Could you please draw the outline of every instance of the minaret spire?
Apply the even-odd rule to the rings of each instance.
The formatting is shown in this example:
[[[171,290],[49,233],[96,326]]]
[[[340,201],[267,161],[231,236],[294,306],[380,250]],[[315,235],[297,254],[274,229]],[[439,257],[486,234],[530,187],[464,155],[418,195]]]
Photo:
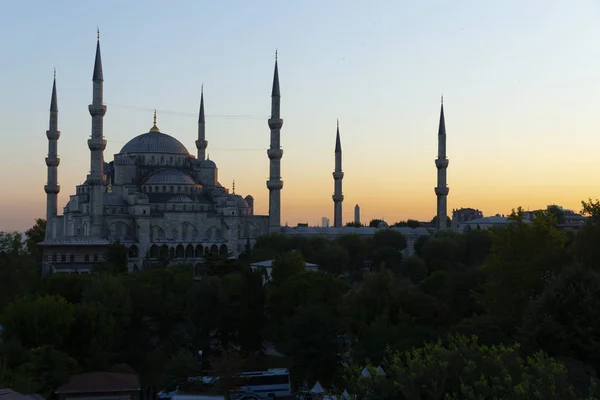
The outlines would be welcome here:
[[[271,116],[268,121],[268,124],[271,132],[270,137],[270,148],[266,151],[270,161],[270,174],[269,179],[266,183],[269,193],[269,232],[275,233],[280,231],[281,223],[281,191],[283,187],[283,182],[281,178],[281,169],[280,164],[283,153],[280,142],[280,131],[284,121],[280,117],[280,90],[278,72],[277,52],[276,51],[272,93]]]
[[[54,231],[50,227],[54,225],[57,214],[57,196],[60,191],[60,187],[58,184],[58,167],[60,163],[60,159],[57,152],[58,148],[58,140],[60,136],[60,132],[58,129],[58,107],[56,83],[56,70],[54,70],[54,77],[51,98],[49,122],[49,129],[45,132],[48,140],[48,154],[45,160],[47,167],[47,183],[44,187],[47,197],[47,208],[46,217],[48,229],[46,231],[46,239],[51,239]]]
[[[98,35],[95,58],[93,73],[93,96],[92,103],[88,107],[92,120],[92,128],[91,137],[88,141],[88,146],[90,150],[90,171],[86,182],[90,187],[90,213],[91,225],[90,236],[97,237],[103,237],[103,205],[105,176],[104,175],[104,161],[103,152],[106,147],[106,141],[103,134],[103,118],[107,109],[103,102],[103,76],[99,36],[99,30]]]
[[[436,228],[438,231],[447,229],[447,197],[449,192],[449,188],[447,185],[447,169],[449,162],[446,155],[446,133],[444,113],[443,102],[443,95],[441,98],[441,107],[438,134],[438,156],[435,162],[436,167],[438,171],[437,176],[437,187],[434,189],[437,197],[437,224]]]
[[[199,114],[198,125],[198,139],[196,140],[197,154],[197,159],[204,162],[205,158],[206,150],[208,142],[205,139],[205,115],[204,106],[203,87],[203,83],[201,86],[201,94]]]
[[[334,227],[342,227],[342,204],[344,197],[342,193],[342,182],[344,175],[342,168],[342,154],[339,127],[339,118],[337,124],[335,154],[335,168],[333,173],[334,183],[334,193],[332,197],[334,204]]]

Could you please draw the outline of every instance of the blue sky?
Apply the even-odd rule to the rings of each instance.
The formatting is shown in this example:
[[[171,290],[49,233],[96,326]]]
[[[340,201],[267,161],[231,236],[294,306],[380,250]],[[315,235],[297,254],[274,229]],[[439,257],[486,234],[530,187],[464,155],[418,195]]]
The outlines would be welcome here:
[[[100,29],[105,82],[107,161],[131,138],[148,130],[156,107],[161,130],[178,138],[193,154],[200,87],[204,82],[206,100],[208,153],[218,163],[220,182],[229,187],[235,178],[237,192],[255,196],[257,212],[266,213],[269,133],[266,120],[269,112],[274,52],[278,48],[284,125],[282,131],[283,221],[319,223],[321,215],[332,217],[333,168],[336,118],[340,119],[344,165],[344,220],[351,220],[354,204],[361,204],[363,219],[382,217],[391,222],[408,218],[431,219],[435,211],[435,159],[440,95],[444,93],[448,141],[449,208],[480,207],[486,215],[509,212],[512,207],[534,208],[556,203],[579,210],[579,200],[597,196],[600,138],[598,110],[600,106],[600,2],[594,0],[566,1],[367,1],[300,1],[244,1],[38,1],[6,3],[0,17],[1,82],[0,94],[5,144],[0,150],[3,167],[0,172],[5,189],[0,195],[0,230],[24,229],[45,214],[46,134],[53,67],[57,67],[59,108],[61,207],[90,169],[86,140],[90,133],[91,78],[97,25]]]

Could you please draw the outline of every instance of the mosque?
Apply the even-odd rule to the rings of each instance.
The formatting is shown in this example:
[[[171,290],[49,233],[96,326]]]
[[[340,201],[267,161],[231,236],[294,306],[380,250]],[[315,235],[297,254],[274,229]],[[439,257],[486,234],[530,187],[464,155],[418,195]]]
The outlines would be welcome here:
[[[270,163],[270,178],[266,183],[269,190],[269,215],[254,215],[254,197],[235,194],[235,183],[230,191],[219,182],[217,165],[206,154],[204,95],[202,90],[198,120],[197,156],[190,154],[184,145],[174,137],[160,131],[154,113],[154,124],[148,131],[131,139],[110,162],[105,162],[106,140],[103,127],[103,119],[107,109],[103,102],[103,75],[99,35],[93,71],[93,99],[89,109],[92,120],[91,135],[87,142],[90,152],[90,171],[84,183],[78,186],[59,216],[57,209],[59,156],[58,103],[55,75],[52,89],[49,128],[46,133],[49,145],[46,161],[48,177],[44,188],[47,196],[47,221],[46,238],[41,244],[45,272],[75,272],[89,270],[94,262],[102,262],[107,244],[118,242],[129,249],[129,270],[142,269],[148,261],[159,258],[198,263],[208,253],[237,257],[261,235],[280,230],[280,192],[283,186],[280,174],[280,162],[283,152],[280,146],[280,130],[283,122],[280,116],[280,100],[278,71],[276,58],[272,90],[272,110],[268,123],[271,130],[271,145],[267,152]]]
[[[57,208],[59,158],[58,101],[55,75],[52,89],[49,124],[46,134],[48,140],[47,183],[44,188],[47,196],[46,239],[38,245],[42,248],[44,273],[57,272],[89,272],[94,263],[103,261],[108,244],[117,242],[127,247],[129,271],[141,269],[158,259],[189,263],[198,267],[208,253],[236,258],[261,235],[272,233],[291,235],[333,237],[346,234],[371,235],[379,228],[361,228],[345,227],[342,220],[343,182],[341,138],[338,123],[335,146],[334,185],[334,226],[325,230],[281,227],[281,191],[283,187],[280,165],[283,154],[279,135],[284,121],[280,118],[280,90],[276,54],[271,97],[271,115],[268,121],[270,132],[270,147],[267,151],[270,173],[266,185],[269,192],[269,215],[254,215],[254,197],[235,194],[235,183],[230,191],[218,182],[218,170],[215,162],[208,157],[205,125],[204,96],[202,89],[198,117],[197,156],[190,154],[184,145],[172,136],[160,131],[154,113],[154,123],[149,131],[132,138],[109,162],[105,162],[104,152],[107,143],[102,123],[108,107],[103,103],[103,75],[99,35],[98,35],[92,81],[92,104],[88,106],[92,121],[91,135],[87,142],[90,153],[90,171],[84,183],[78,186],[59,216]],[[438,137],[438,155],[435,161],[437,171],[437,225],[435,230],[446,229],[448,187],[446,181],[447,166],[445,121],[442,101]],[[424,228],[391,228],[400,231],[407,237],[410,249],[419,236],[431,234]]]

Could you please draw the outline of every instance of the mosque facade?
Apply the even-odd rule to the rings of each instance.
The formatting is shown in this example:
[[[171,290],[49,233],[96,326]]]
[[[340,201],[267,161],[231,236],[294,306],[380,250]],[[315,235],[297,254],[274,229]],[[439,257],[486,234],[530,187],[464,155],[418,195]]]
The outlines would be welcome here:
[[[52,91],[49,128],[46,133],[49,145],[46,161],[48,177],[44,188],[47,196],[47,221],[46,238],[41,244],[44,272],[80,272],[89,270],[94,263],[103,261],[108,244],[117,242],[126,246],[129,252],[128,265],[130,270],[141,269],[153,260],[166,259],[176,262],[198,263],[209,253],[236,257],[261,235],[280,231],[280,192],[283,186],[280,174],[281,149],[279,136],[283,121],[280,117],[280,101],[278,71],[276,59],[272,93],[272,110],[268,123],[271,130],[271,143],[267,153],[270,161],[270,177],[266,183],[269,190],[269,215],[254,215],[254,197],[235,193],[235,182],[230,190],[219,183],[217,166],[206,154],[208,144],[205,134],[204,94],[202,90],[198,122],[197,156],[190,154],[184,145],[174,137],[162,132],[157,125],[155,112],[153,125],[148,131],[133,138],[109,162],[105,162],[104,153],[107,141],[104,135],[103,121],[107,108],[103,101],[103,76],[99,37],[98,39],[93,74],[93,99],[89,109],[92,120],[92,131],[88,143],[90,154],[90,171],[84,183],[78,186],[63,210],[62,216],[58,214],[57,196],[60,191],[58,183],[58,170],[60,162],[58,155],[58,101],[55,75]]]

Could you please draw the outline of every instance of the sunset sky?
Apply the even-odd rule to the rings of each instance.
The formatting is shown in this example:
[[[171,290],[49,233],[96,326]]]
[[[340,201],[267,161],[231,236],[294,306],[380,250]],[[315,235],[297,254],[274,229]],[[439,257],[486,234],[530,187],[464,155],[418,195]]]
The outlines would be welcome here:
[[[579,211],[581,200],[600,196],[600,3],[596,0],[562,1],[541,0],[469,1],[335,1],[331,0],[281,1],[37,1],[6,3],[0,16],[0,77],[0,105],[2,124],[0,214],[0,231],[23,230],[31,226],[35,217],[44,217],[48,115],[54,66],[57,70],[60,139],[59,212],[89,171],[89,152],[86,141],[92,129],[88,110],[97,25],[100,29],[104,77],[106,160],[110,161],[127,141],[152,126],[152,109],[157,109],[160,130],[178,138],[194,155],[200,88],[204,82],[208,152],[219,168],[219,181],[228,188],[235,178],[236,193],[255,196],[255,214],[267,214],[268,124],[274,53],[278,48],[281,91],[283,160],[282,222],[320,224],[322,215],[333,219],[333,178],[336,121],[339,117],[343,156],[344,222],[352,220],[354,205],[360,203],[363,221],[381,217],[391,223],[408,218],[430,220],[435,213],[436,157],[440,96],[444,95],[448,156],[449,209],[464,207],[480,208],[485,215],[508,213],[513,207],[540,208],[553,203]]]

